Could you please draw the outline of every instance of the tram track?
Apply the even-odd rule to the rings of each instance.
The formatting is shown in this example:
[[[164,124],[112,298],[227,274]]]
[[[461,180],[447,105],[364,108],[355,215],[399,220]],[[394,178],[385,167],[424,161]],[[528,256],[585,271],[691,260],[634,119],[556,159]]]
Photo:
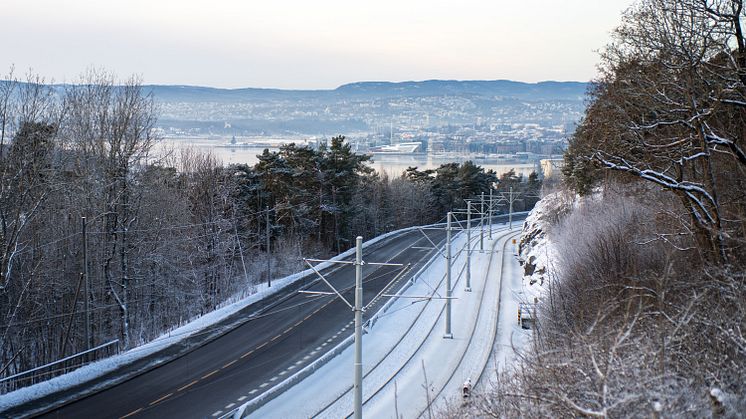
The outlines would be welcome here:
[[[494,250],[502,239],[501,248],[501,258],[504,258],[506,245],[510,242],[510,238],[515,236],[518,232],[509,233],[502,236],[494,242],[488,264],[488,268],[484,275],[485,282],[485,286],[481,288],[480,294],[480,306],[478,312],[478,317],[473,323],[468,343],[459,358],[458,364],[451,370],[451,374],[439,389],[428,405],[416,417],[421,417],[442,397],[448,400],[447,387],[456,387],[460,382],[454,382],[457,372],[460,371],[466,357],[472,347],[473,340],[476,335],[476,331],[482,317],[486,314],[482,307],[485,303],[485,297],[487,289],[486,283],[493,268],[493,259],[496,253]],[[479,374],[475,383],[479,382],[486,369],[486,366],[489,359],[489,351],[486,356],[478,365]],[[500,290],[502,281],[503,262],[499,264],[500,275],[497,281],[498,296],[497,301],[499,311]],[[495,334],[497,324],[498,314],[496,314],[489,347],[492,348],[494,344]]]
[[[433,336],[445,310],[444,305],[433,318],[432,322],[428,324],[428,331],[413,350],[409,354],[406,360],[401,363],[385,382],[378,386],[376,390],[365,396],[363,406],[380,395],[389,388],[399,375],[407,368],[412,368],[416,357],[420,354],[424,346]],[[402,342],[415,327],[422,316],[434,301],[428,300],[420,310],[415,318],[398,340],[396,344],[392,345],[386,352],[384,356],[379,358],[376,362],[363,376],[367,377],[374,373],[389,356],[402,346]],[[312,416],[317,417],[331,416],[330,410],[344,398],[351,394],[352,387],[350,386],[333,400],[326,404]],[[478,323],[478,318],[472,325],[469,341],[461,355],[458,363],[445,382],[438,391],[438,396],[442,393],[447,385],[452,380],[463,361],[464,357],[473,338],[474,332]],[[489,266],[491,267],[494,254],[494,249],[502,240],[502,250],[510,237],[518,232],[506,230],[496,230],[500,234],[495,241],[490,255]],[[452,284],[452,288],[456,288],[462,281],[466,267],[465,262],[461,267],[456,279]],[[482,286],[480,291],[478,312],[481,317],[482,307],[484,303],[486,286]],[[445,279],[445,274],[433,288],[437,290],[441,288]],[[458,260],[467,246],[463,246],[455,255],[454,260]],[[477,235],[472,239],[472,243],[476,243],[479,239]],[[353,412],[349,412],[345,417],[351,417]]]

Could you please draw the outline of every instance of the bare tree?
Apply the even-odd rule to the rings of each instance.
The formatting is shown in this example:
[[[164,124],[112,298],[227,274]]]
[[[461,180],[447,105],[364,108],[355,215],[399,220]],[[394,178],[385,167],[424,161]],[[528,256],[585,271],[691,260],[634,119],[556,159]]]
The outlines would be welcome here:
[[[743,12],[740,1],[678,0],[645,0],[624,14],[623,24],[614,32],[614,40],[602,54],[602,76],[593,92],[591,106],[571,148],[590,157],[601,166],[652,183],[677,195],[690,219],[692,233],[697,237],[705,258],[724,262],[733,261],[731,237],[743,226],[731,222],[733,211],[739,211],[743,203],[723,202],[722,196],[727,185],[727,173],[733,170],[743,173],[746,168],[742,143],[744,131],[742,109],[745,90],[742,79],[743,39],[740,22]]]
[[[0,287],[5,287],[12,276],[14,257],[25,248],[22,236],[24,232],[31,224],[52,187],[49,169],[53,155],[57,118],[55,114],[54,99],[49,88],[40,77],[29,73],[26,83],[21,83],[13,79],[11,71],[11,79],[2,85],[1,95],[0,122],[2,128],[0,146]],[[5,138],[9,133],[13,138],[6,153]]]
[[[88,191],[90,208],[95,208],[94,219],[100,220],[105,232],[103,272],[108,293],[119,307],[121,336],[125,347],[129,347],[130,337],[129,289],[130,285],[132,244],[128,232],[138,225],[141,193],[134,185],[156,140],[155,131],[156,112],[152,97],[143,93],[140,81],[134,77],[119,86],[115,84],[112,76],[91,70],[79,84],[69,88],[65,97],[69,116],[66,126],[68,141],[75,144],[81,152],[78,169],[89,175],[88,179],[93,180],[99,178],[103,182],[84,188]]]

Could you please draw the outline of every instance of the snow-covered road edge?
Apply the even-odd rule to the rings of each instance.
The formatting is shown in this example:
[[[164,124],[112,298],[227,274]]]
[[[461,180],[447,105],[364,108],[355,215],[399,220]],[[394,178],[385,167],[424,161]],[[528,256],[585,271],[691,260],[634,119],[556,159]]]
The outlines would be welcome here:
[[[184,325],[167,332],[150,342],[117,355],[92,363],[60,376],[0,396],[0,413],[12,408],[36,401],[53,394],[65,392],[83,383],[89,382],[129,366],[135,362],[158,353],[183,342],[190,337],[200,333],[261,301],[274,297],[304,278],[316,274],[310,269],[305,270],[273,281],[273,287],[269,288],[264,284],[259,285],[256,293],[226,305],[218,309],[192,320]],[[58,405],[98,391],[143,373],[157,366],[183,355],[203,343],[202,342],[177,354],[154,359],[136,371],[118,376],[80,392],[62,397],[51,404],[30,407],[29,414],[38,413],[54,405]],[[422,227],[415,226],[387,233],[363,243],[363,249],[380,242]],[[334,257],[332,261],[341,260],[354,254],[355,249],[353,248]],[[240,324],[232,324],[215,331],[218,336],[227,332]],[[317,271],[331,266],[333,262],[323,262],[316,267]]]
[[[248,401],[234,410],[223,415],[221,418],[226,418],[230,417],[241,418],[258,409],[265,403],[303,380],[338,355],[354,342],[354,335],[350,335],[345,339],[319,358],[296,373],[276,385],[267,391],[253,399]],[[363,334],[367,334],[369,329],[373,327],[380,316],[386,313],[389,309],[400,297],[391,297],[387,301],[380,309],[363,324]],[[418,271],[413,275],[412,279],[406,282],[398,293],[404,293],[432,264],[437,258],[437,250]]]

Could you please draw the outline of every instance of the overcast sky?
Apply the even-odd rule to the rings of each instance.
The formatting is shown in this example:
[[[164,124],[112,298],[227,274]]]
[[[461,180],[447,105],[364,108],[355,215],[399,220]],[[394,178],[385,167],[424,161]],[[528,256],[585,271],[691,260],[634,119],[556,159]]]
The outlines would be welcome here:
[[[74,81],[88,67],[104,68],[122,77],[137,73],[148,84],[183,84],[222,87],[333,88],[348,82],[376,80],[397,81],[435,79],[509,79],[522,81],[561,80],[587,81],[596,75],[597,50],[608,42],[610,32],[620,21],[620,13],[632,4],[633,0],[449,0],[52,0],[3,0],[0,13],[0,75],[15,63],[17,73],[30,69],[57,82]]]

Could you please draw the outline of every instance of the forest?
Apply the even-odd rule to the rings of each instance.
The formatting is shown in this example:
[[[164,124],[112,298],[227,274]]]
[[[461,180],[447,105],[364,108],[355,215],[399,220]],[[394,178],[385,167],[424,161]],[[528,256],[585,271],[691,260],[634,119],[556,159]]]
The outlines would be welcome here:
[[[464,206],[464,200],[493,190],[537,195],[542,183],[534,173],[527,180],[511,171],[499,177],[470,162],[449,164],[428,171],[411,168],[394,179],[376,173],[366,164],[370,157],[353,153],[342,135],[317,149],[288,144],[275,151],[265,150],[256,165],[224,165],[213,156],[188,149],[160,150],[156,126],[158,111],[152,95],[144,91],[137,77],[122,82],[106,72],[90,70],[76,83],[54,86],[32,72],[21,82],[10,72],[0,86],[0,377],[5,377],[103,345],[102,349],[38,373],[2,383],[1,393],[41,381],[97,359],[140,345],[211,310],[256,292],[257,284],[302,270],[302,257],[327,257],[349,249],[358,234],[367,239],[403,227],[443,221],[447,211]],[[532,206],[536,197],[515,202],[516,212]]]

